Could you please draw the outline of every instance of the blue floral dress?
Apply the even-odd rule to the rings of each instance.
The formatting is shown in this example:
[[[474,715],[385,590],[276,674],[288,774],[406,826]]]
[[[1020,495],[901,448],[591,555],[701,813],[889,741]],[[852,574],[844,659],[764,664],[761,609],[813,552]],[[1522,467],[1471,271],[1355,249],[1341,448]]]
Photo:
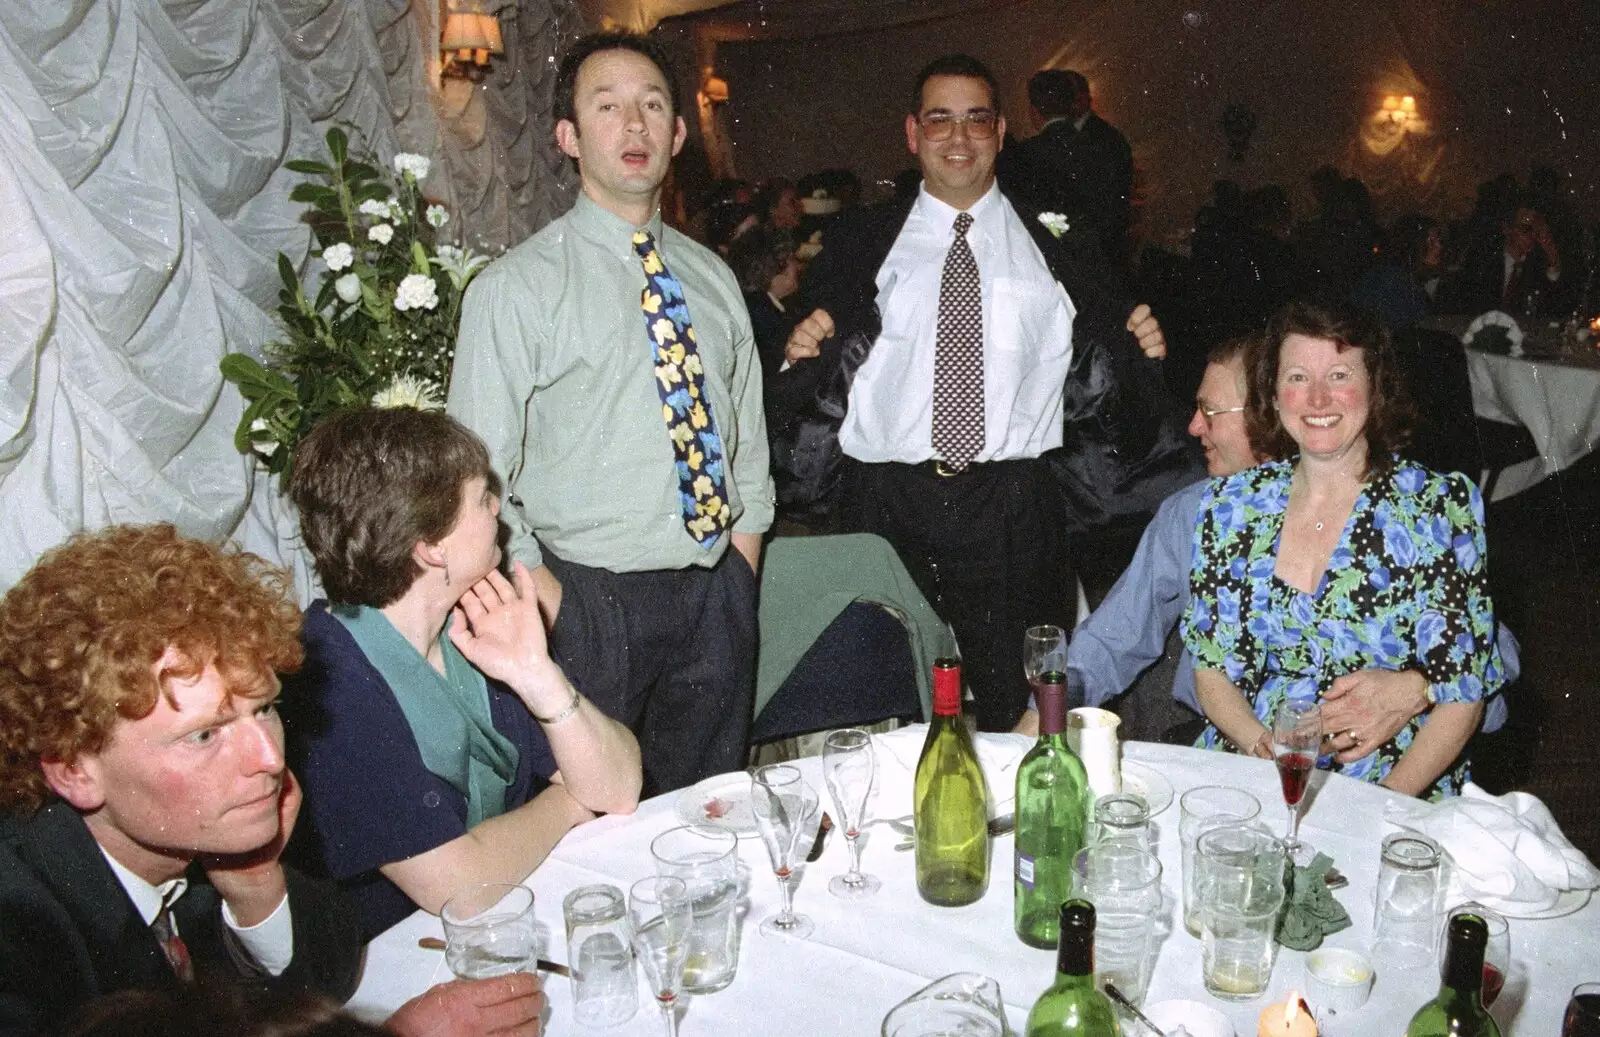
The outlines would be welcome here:
[[[1278,579],[1274,572],[1293,468],[1292,462],[1272,462],[1212,482],[1200,508],[1191,572],[1191,600],[1182,621],[1183,636],[1198,668],[1222,670],[1252,704],[1256,716],[1267,724],[1279,702],[1318,699],[1336,677],[1363,669],[1418,670],[1428,678],[1437,703],[1478,701],[1505,682],[1486,575],[1482,499],[1475,485],[1460,473],[1440,474],[1398,459],[1390,474],[1373,479],[1359,497],[1314,595],[1305,593]],[[1425,719],[1424,712],[1372,755],[1331,769],[1374,783],[1386,775],[1409,747]],[[1469,775],[1464,755],[1433,785],[1429,799],[1458,794]],[[1196,744],[1207,749],[1232,748],[1214,725],[1208,725]]]

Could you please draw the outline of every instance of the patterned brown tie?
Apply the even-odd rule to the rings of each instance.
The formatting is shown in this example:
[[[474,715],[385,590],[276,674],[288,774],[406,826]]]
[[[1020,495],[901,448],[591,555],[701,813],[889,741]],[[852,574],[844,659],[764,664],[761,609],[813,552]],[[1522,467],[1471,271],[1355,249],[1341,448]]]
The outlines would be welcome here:
[[[937,322],[932,427],[932,445],[950,470],[962,472],[985,445],[983,364],[982,307],[979,271],[966,237],[974,219],[965,212],[958,214],[954,223],[955,240],[948,251],[943,269]]]
[[[193,964],[185,943],[174,927],[171,917],[171,906],[176,897],[170,897],[163,902],[161,910],[151,924],[151,928],[161,946],[163,952],[181,983],[188,983],[194,980]]]

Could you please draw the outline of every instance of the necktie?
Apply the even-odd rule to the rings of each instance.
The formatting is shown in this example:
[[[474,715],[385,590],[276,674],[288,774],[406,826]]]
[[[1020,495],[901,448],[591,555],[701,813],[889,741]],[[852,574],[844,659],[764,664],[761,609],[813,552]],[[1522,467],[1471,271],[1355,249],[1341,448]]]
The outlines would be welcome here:
[[[982,306],[978,267],[965,237],[974,220],[965,212],[958,214],[954,223],[955,240],[948,251],[943,268],[937,322],[932,427],[932,445],[950,469],[962,472],[985,444],[983,367]]]
[[[172,896],[164,900],[160,911],[151,924],[151,928],[174,972],[182,983],[192,982],[194,978],[193,965],[185,943],[174,927],[171,917],[171,906],[176,897]]]
[[[632,236],[633,245],[642,262],[647,281],[640,303],[653,355],[654,372],[668,434],[673,447],[679,485],[682,518],[689,534],[703,547],[710,548],[731,523],[725,478],[724,451],[704,388],[704,371],[681,285],[665,266],[651,234],[640,230]]]
[[[1501,302],[1503,306],[1509,306],[1519,301],[1517,297],[1521,284],[1522,271],[1524,263],[1524,259],[1516,259],[1513,263],[1504,283]]]

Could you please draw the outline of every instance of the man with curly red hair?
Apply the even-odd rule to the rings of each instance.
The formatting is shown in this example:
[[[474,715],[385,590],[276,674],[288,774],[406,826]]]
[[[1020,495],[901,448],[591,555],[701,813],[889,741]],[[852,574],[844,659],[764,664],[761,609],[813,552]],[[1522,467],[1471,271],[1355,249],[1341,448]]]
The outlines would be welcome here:
[[[43,557],[0,601],[0,1034],[52,1033],[69,1011],[97,996],[131,988],[160,989],[205,976],[281,991],[310,991],[344,1001],[357,985],[362,947],[356,916],[336,891],[287,869],[279,861],[301,805],[300,788],[285,764],[276,672],[301,665],[300,618],[287,575],[258,558],[181,537],[170,524],[81,534]],[[531,976],[511,982],[442,985],[402,1007],[389,1026],[392,1033],[536,1033],[543,1001]]]

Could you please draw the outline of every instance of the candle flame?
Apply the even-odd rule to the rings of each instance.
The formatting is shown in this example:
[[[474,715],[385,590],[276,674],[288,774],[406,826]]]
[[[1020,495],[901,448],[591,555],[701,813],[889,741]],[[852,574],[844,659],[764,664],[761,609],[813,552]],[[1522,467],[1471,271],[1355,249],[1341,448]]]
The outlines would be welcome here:
[[[1300,994],[1296,991],[1290,991],[1285,1005],[1284,1016],[1284,1024],[1286,1031],[1299,1014]]]

